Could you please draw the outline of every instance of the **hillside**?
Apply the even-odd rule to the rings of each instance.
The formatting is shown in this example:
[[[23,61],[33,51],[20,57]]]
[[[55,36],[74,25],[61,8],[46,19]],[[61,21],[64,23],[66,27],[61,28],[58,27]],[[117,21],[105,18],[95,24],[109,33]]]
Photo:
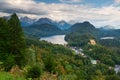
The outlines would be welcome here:
[[[53,25],[49,24],[34,24],[28,27],[23,27],[23,29],[26,35],[35,37],[40,38],[40,37],[49,36],[53,35],[62,34],[62,31],[60,29]]]
[[[87,21],[86,21],[82,23],[77,23],[71,26],[72,27],[68,29],[69,32],[73,32],[86,33],[93,33],[97,31],[97,30],[94,25],[93,25]]]
[[[94,36],[88,33],[84,33],[72,32],[74,33],[70,33],[65,36],[65,40],[67,41],[69,46],[81,47],[88,44],[89,40],[91,39],[95,39]]]

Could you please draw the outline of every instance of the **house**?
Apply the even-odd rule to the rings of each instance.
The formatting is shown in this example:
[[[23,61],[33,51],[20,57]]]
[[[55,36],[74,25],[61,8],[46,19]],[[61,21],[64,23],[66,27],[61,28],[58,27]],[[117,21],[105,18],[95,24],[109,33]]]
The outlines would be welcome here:
[[[90,39],[90,40],[89,44],[94,45],[96,45],[96,41],[94,39]]]
[[[116,75],[119,71],[120,73],[120,65],[115,65],[114,71],[115,69]]]
[[[91,60],[91,63],[95,65],[96,63],[97,65],[97,60]]]

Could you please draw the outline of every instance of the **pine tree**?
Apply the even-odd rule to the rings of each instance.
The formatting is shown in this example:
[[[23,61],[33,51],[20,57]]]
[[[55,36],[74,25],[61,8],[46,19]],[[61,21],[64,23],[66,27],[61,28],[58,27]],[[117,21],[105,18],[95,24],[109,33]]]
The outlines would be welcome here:
[[[10,46],[10,50],[12,50],[9,52],[15,56],[16,63],[19,65],[21,65],[22,62],[20,62],[24,60],[24,56],[23,58],[24,54],[25,46],[25,41],[23,35],[22,29],[20,25],[20,22],[17,15],[14,13],[8,21],[8,22],[10,29],[10,42],[11,40],[10,44],[11,42]]]
[[[10,51],[10,43],[9,38],[10,34],[9,36],[9,30],[10,32],[9,27],[7,22],[4,18],[0,18],[0,53],[9,53]]]
[[[20,27],[20,22],[16,14],[13,14],[9,20],[3,19],[5,18],[0,18],[0,61],[4,62],[3,63],[3,67],[4,65],[5,70],[7,70],[7,71],[11,69],[11,67],[15,65],[16,64],[20,66],[24,64],[25,62],[24,54],[25,50],[25,42],[21,26]]]

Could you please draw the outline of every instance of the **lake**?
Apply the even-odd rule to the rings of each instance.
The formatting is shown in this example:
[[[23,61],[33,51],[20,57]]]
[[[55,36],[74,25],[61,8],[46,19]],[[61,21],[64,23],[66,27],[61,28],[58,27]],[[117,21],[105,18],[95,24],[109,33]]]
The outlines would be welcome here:
[[[108,39],[115,39],[115,37],[101,37],[103,38],[99,38],[103,40]]]
[[[54,44],[59,44],[63,45],[68,43],[65,41],[65,35],[53,35],[55,36],[45,37],[40,38],[40,40],[44,40],[50,42]]]

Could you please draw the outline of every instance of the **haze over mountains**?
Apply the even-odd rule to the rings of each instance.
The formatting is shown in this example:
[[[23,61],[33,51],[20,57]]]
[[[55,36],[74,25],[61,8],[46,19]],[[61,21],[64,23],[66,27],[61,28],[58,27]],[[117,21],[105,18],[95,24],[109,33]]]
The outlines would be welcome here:
[[[100,43],[106,46],[113,46],[113,45],[118,47],[120,43],[119,38],[120,40],[120,29],[114,29],[113,26],[108,25],[98,28],[97,28],[92,24],[88,21],[85,21],[81,23],[76,23],[72,25],[63,20],[59,22],[57,22],[51,19],[47,18],[41,18],[37,20],[33,19],[35,20],[26,17],[24,18],[22,18],[20,19],[22,27],[26,36],[32,37],[36,37],[38,38],[42,37],[46,37],[54,35],[63,35],[63,34],[65,35],[70,34],[70,36],[74,36],[73,37],[79,34],[89,34],[95,37],[96,40]],[[105,39],[103,40],[100,38],[105,38],[103,37],[107,38],[105,37],[111,37],[115,38],[113,40],[109,39]],[[105,43],[110,43],[108,44]]]
[[[85,21],[81,23],[76,23],[72,25],[73,24],[67,23],[67,22],[63,20],[58,22],[48,18],[41,18],[37,20],[35,19],[31,19],[27,17],[23,17],[25,18],[20,18],[21,26],[22,24],[25,33],[30,36],[43,37],[47,36],[56,35],[65,34],[73,32],[86,33],[90,33],[100,38],[100,37],[113,36],[119,36],[120,32],[120,30],[118,29],[114,29],[113,26],[108,25],[106,26],[100,27],[102,28],[97,28],[92,24],[88,21]]]
[[[28,26],[32,24],[36,21],[36,19],[32,19],[28,17],[24,16],[26,17],[22,17],[20,18],[21,26]]]
[[[50,24],[56,26],[62,30],[64,30],[70,28],[71,24],[70,24],[63,20],[59,21],[55,21],[51,19],[47,18],[41,18],[37,20],[36,19],[32,19],[27,17],[22,17],[24,18],[20,18],[21,25],[24,26],[37,25],[46,24]]]
[[[21,25],[25,27],[28,26],[32,25],[33,23],[36,24],[45,24],[43,23],[51,24],[56,26],[62,30],[64,30],[68,29],[73,25],[77,23],[81,23],[79,22],[72,21],[66,22],[65,20],[57,21],[53,20],[49,18],[44,17],[46,18],[32,19],[28,17],[26,15],[25,17],[21,17],[20,19]],[[107,30],[111,29],[115,29],[115,26],[105,24],[107,25],[99,27],[100,29],[109,29]],[[9,18],[9,16],[8,16],[4,18]],[[90,22],[88,21],[82,21],[85,22]],[[98,28],[98,27],[94,26],[97,28]]]

